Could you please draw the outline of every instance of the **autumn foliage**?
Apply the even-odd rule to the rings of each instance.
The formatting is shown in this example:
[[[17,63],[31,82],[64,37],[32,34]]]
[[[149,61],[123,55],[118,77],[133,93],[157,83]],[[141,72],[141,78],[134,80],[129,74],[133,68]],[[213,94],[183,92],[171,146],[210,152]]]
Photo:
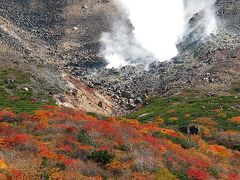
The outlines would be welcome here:
[[[88,115],[82,111],[75,111],[71,109],[51,106],[46,106],[32,114],[25,113],[17,114],[8,109],[0,112],[0,145],[1,149],[0,164],[0,178],[21,179],[92,179],[114,178],[125,179],[187,179],[198,180],[217,179],[221,177],[224,179],[239,179],[240,159],[240,153],[237,149],[233,150],[228,147],[217,143],[228,136],[235,137],[239,132],[226,132],[219,134],[219,138],[208,142],[202,139],[200,135],[190,136],[168,127],[162,127],[164,119],[158,119],[154,122],[142,124],[136,120],[121,118],[108,118],[104,120]],[[200,122],[204,125],[212,126],[216,125],[215,121],[204,119],[196,119],[196,122]],[[198,146],[183,146],[183,142],[196,144]],[[237,122],[238,118],[233,118],[232,121]]]

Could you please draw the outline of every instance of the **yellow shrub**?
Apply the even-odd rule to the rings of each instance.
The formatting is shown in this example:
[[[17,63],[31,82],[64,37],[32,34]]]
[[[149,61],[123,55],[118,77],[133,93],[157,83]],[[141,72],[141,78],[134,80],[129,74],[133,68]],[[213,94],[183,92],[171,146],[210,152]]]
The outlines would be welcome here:
[[[178,178],[171,173],[167,168],[163,168],[157,172],[156,175],[156,179],[159,180],[177,180]]]
[[[172,117],[168,119],[171,121],[177,121],[179,119],[176,117]]]
[[[164,124],[164,119],[162,119],[162,118],[158,116],[159,117],[155,117],[157,118],[153,121],[156,123],[160,126],[160,125]]]
[[[6,163],[2,160],[0,160],[0,169],[7,169],[7,167]]]

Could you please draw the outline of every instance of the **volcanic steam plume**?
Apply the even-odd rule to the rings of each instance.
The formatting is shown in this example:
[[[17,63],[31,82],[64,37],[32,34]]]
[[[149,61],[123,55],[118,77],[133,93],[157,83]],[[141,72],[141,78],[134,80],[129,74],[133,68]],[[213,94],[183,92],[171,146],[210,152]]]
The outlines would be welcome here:
[[[103,33],[101,38],[102,48],[102,53],[108,63],[108,67],[118,67],[130,64],[142,64],[147,65],[152,62],[157,60],[160,61],[165,61],[170,59],[177,55],[178,53],[176,45],[180,42],[183,37],[191,31],[193,27],[189,28],[189,20],[198,13],[202,13],[201,24],[204,24],[204,30],[200,37],[207,36],[216,31],[217,23],[215,15],[214,6],[216,0],[140,0],[114,0],[119,12],[119,16],[115,17],[112,26],[112,31]]]

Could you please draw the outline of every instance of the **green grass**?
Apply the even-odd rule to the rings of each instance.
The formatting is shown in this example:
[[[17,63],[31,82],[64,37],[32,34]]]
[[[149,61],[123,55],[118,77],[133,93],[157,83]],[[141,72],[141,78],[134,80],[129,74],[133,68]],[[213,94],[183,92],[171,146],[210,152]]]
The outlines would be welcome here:
[[[208,117],[218,122],[219,126],[218,128],[224,130],[240,130],[240,126],[234,123],[226,121],[234,116],[239,116],[240,112],[238,109],[234,109],[233,106],[240,103],[240,99],[233,96],[204,97],[195,96],[191,96],[187,95],[188,96],[184,96],[164,98],[156,97],[149,100],[149,105],[148,105],[129,115],[128,114],[127,118],[139,119],[138,120],[143,123],[150,122],[154,121],[158,116],[164,119],[164,126],[176,128],[180,126],[189,124],[195,119],[201,117]],[[221,113],[213,110],[217,110],[215,109],[221,110]],[[173,117],[175,117],[175,120],[172,120]],[[189,116],[185,115],[189,114]]]
[[[52,98],[49,96],[39,92],[40,93],[33,92],[33,90],[27,86],[30,84],[30,79],[31,75],[26,72],[23,71],[16,68],[12,68],[0,67],[0,110],[2,110],[8,108],[12,109],[15,113],[28,112],[32,112],[39,109],[42,106],[46,104],[53,105],[55,104]],[[14,81],[10,83],[5,83],[6,78],[7,79],[15,80]],[[22,88],[26,87],[30,90],[27,91]],[[10,97],[16,97],[18,98],[14,100],[14,99]]]

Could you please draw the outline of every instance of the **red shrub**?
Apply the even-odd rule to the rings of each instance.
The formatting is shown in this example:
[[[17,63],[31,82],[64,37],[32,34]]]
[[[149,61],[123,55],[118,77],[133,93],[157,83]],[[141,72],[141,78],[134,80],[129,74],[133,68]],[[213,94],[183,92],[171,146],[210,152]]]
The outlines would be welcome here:
[[[75,127],[73,126],[69,126],[66,128],[66,132],[69,133],[74,133],[78,131],[79,130]]]
[[[189,178],[189,179],[198,180],[206,180],[210,177],[209,173],[195,168],[190,168],[187,170],[187,174]]]
[[[22,98],[19,96],[10,96],[9,99],[12,100],[20,100]]]
[[[17,134],[15,135],[10,137],[6,137],[4,140],[4,142],[5,142],[11,145],[17,144],[21,144],[32,140],[32,137],[30,135],[26,134]]]
[[[112,150],[112,147],[106,146],[101,146],[95,149],[98,151],[107,151],[112,152],[113,148]]]
[[[104,136],[113,136],[117,134],[115,133],[117,133],[115,129],[113,128],[112,123],[106,121],[96,120],[91,122],[90,122],[84,126],[84,129],[92,131],[90,130],[94,130],[101,133]]]
[[[59,149],[65,152],[71,152],[72,151],[72,147],[68,144],[61,144],[59,147]]]
[[[29,121],[30,119],[30,122],[33,118],[33,115],[26,113],[22,113],[18,115],[18,118],[23,121]]]
[[[229,174],[228,177],[229,180],[239,180],[240,179],[240,175],[238,174],[232,173],[234,174]]]
[[[24,173],[18,170],[12,170],[11,179],[19,180],[23,180],[26,179]]]
[[[192,167],[199,168],[208,168],[210,164],[209,163],[208,161],[204,159],[200,159],[199,157],[190,157],[188,160]]]
[[[167,151],[166,150],[166,148],[162,145],[160,144],[158,139],[153,137],[154,136],[148,135],[147,134],[144,138],[144,140],[150,143],[155,146],[163,152]]]
[[[144,139],[144,140],[149,142],[153,144],[158,144],[158,139],[153,137],[150,135],[146,135]]]
[[[70,125],[64,124],[55,124],[54,126],[58,128],[62,129],[69,133],[76,132],[79,130],[75,127]]]
[[[68,166],[74,167],[76,164],[77,160],[76,159],[72,159],[68,158],[63,155],[58,155],[58,160],[65,165]]]
[[[9,121],[15,118],[16,116],[16,114],[11,111],[7,110],[2,110],[4,111],[0,111],[0,121]]]
[[[17,133],[16,129],[9,125],[8,123],[4,122],[0,122],[0,135],[3,136],[11,136],[17,134]]]

